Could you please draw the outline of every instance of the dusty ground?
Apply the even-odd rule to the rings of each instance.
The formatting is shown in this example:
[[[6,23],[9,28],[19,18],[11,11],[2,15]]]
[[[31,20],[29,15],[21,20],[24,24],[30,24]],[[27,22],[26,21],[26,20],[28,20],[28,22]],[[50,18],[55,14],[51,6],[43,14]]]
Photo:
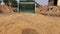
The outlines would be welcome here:
[[[0,34],[60,34],[60,17],[56,17],[46,16],[38,14],[26,13],[22,13],[20,14],[15,14],[7,16],[0,18]]]

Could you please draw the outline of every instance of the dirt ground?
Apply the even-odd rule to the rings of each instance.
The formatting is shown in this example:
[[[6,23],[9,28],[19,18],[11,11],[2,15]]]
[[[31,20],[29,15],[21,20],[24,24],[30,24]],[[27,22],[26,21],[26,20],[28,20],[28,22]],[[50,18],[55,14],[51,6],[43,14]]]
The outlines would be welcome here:
[[[0,20],[0,34],[60,34],[60,17],[56,17],[46,16],[39,14],[25,13],[16,14],[18,13],[10,15],[9,16],[1,17]]]

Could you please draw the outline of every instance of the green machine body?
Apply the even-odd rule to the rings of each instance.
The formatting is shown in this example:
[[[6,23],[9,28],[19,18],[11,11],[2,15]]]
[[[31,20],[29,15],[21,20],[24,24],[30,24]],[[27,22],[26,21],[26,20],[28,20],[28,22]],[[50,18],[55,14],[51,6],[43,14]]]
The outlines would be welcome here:
[[[19,10],[20,12],[24,12],[25,13],[26,12],[35,13],[35,0],[20,0],[19,5]]]

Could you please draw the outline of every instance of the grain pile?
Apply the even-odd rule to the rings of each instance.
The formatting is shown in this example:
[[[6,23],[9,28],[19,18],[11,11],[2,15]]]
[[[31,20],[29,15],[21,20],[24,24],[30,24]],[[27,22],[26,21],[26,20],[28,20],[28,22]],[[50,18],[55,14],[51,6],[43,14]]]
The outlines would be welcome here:
[[[53,17],[45,16],[37,14],[26,13],[22,13],[20,14],[14,14],[9,16],[3,17],[5,18],[0,18],[0,34],[60,34],[60,17]]]
[[[60,16],[60,6],[40,6],[36,8],[36,13],[45,15],[52,16]]]
[[[13,8],[10,6],[5,5],[1,5],[0,8],[0,13],[7,13],[5,14],[10,13],[14,13]]]

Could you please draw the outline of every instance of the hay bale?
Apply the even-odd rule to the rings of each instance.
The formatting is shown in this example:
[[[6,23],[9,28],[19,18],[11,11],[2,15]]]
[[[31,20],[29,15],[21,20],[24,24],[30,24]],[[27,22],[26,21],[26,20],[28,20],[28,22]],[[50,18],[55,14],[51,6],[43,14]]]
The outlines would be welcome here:
[[[0,13],[14,13],[14,12],[11,6],[3,5],[1,6],[0,7]]]
[[[53,17],[45,16],[37,14],[26,13],[22,13],[20,14],[15,14],[2,18],[0,18],[0,34],[60,34],[60,17]]]
[[[42,7],[36,8],[36,13],[45,15],[52,16],[60,16],[60,11],[58,6],[46,6]]]

